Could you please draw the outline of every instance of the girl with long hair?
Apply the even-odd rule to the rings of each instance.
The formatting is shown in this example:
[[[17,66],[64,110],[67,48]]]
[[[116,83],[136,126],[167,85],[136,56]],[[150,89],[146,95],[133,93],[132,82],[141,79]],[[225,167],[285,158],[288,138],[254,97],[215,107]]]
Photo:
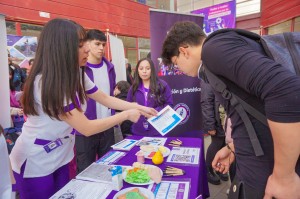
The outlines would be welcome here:
[[[86,43],[86,33],[82,26],[70,20],[64,19],[53,19],[46,24],[41,33],[34,63],[25,85],[22,101],[24,112],[28,117],[23,127],[22,132],[13,149],[10,156],[13,170],[17,185],[16,187],[20,194],[20,198],[24,199],[39,198],[39,199],[48,198],[65,185],[69,180],[68,164],[73,158],[74,139],[73,128],[85,136],[89,136],[101,132],[118,124],[125,120],[137,121],[141,114],[148,116],[157,114],[155,110],[123,101],[107,95],[98,89],[92,81],[85,74],[83,70],[87,60],[89,49]],[[110,108],[121,110],[126,110],[121,113],[107,118],[95,120],[88,120],[84,114],[84,108],[87,97],[92,99]]]
[[[129,102],[135,102],[139,104],[144,106],[151,107],[159,111],[168,105],[172,106],[173,102],[171,90],[166,82],[158,78],[154,65],[153,61],[148,58],[144,58],[139,60],[137,64],[133,83],[128,93],[127,100]],[[154,136],[160,136],[159,132],[154,128],[147,122],[147,117],[141,116],[137,123],[133,124],[131,130],[133,135]]]

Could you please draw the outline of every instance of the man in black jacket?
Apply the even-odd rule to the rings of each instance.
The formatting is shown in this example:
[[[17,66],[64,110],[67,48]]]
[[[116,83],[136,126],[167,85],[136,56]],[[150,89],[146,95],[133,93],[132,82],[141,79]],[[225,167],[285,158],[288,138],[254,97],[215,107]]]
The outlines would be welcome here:
[[[211,143],[207,150],[206,156],[207,176],[208,181],[212,184],[216,185],[220,184],[220,179],[224,181],[228,181],[228,175],[217,172],[217,175],[212,167],[212,162],[216,154],[221,148],[225,146],[225,134],[224,129],[225,112],[224,108],[217,99],[215,95],[211,86],[203,81],[201,81],[201,104],[203,123],[203,128],[204,132],[209,134],[211,137]]]
[[[233,142],[227,147],[223,147],[217,154],[212,164],[215,170],[225,173],[229,170],[230,165],[235,159],[236,165],[236,183],[231,187],[229,197],[240,191],[237,198],[266,199],[300,198],[300,163],[299,159],[300,149],[300,78],[285,67],[268,57],[260,43],[242,36],[234,31],[230,31],[216,35],[204,43],[206,36],[201,28],[193,22],[178,22],[171,28],[163,44],[162,57],[165,65],[175,64],[187,75],[195,77],[199,74],[203,62],[212,73],[223,78],[242,89],[248,94],[261,100],[268,122],[268,127],[264,125],[254,118],[249,116],[265,155],[256,156],[251,141],[244,124],[239,115],[231,105],[226,111],[232,122],[232,134]]]

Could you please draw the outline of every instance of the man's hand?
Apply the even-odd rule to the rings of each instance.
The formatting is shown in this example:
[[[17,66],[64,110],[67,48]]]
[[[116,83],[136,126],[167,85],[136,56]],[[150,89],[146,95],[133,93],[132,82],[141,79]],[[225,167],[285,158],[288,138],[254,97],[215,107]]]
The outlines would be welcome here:
[[[278,178],[273,174],[268,178],[267,185],[265,190],[265,194],[264,199],[270,199],[274,198],[279,199],[300,199],[300,180],[299,176],[295,173],[290,176],[286,176],[285,178]]]
[[[234,154],[226,147],[223,147],[222,149],[217,152],[215,156],[213,161],[212,162],[212,166],[214,169],[215,170],[224,174],[228,172],[231,165],[235,158]]]

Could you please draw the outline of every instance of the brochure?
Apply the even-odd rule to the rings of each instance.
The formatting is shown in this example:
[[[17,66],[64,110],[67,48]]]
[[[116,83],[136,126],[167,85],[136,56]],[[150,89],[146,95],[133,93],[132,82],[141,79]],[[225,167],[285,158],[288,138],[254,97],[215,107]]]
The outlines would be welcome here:
[[[172,163],[189,164],[198,165],[199,161],[200,152],[200,148],[196,148],[180,147],[173,147],[169,156],[168,157],[166,162]]]
[[[107,153],[98,160],[97,159],[96,163],[101,164],[110,165],[115,163],[127,154],[125,152],[115,151],[110,151]]]
[[[132,149],[138,141],[137,140],[127,139],[123,139],[123,140],[111,146],[114,150],[123,150],[128,151]]]
[[[111,165],[107,165],[95,163],[93,163],[83,171],[76,176],[76,179],[82,180],[86,180],[94,182],[108,183],[112,183],[112,178],[110,170],[112,167]]]
[[[162,136],[164,136],[168,133],[182,121],[183,119],[179,114],[168,105],[157,114],[157,116],[152,117],[147,120]]]
[[[167,140],[167,138],[157,137],[145,137],[141,139],[140,139],[138,143],[135,145],[139,146],[146,145],[159,146],[163,146]]]
[[[112,186],[104,183],[100,183],[85,181],[73,179],[61,189],[53,195],[50,199],[61,199],[65,198],[72,199],[96,199],[94,198],[100,199],[106,199],[112,190]]]
[[[187,199],[189,198],[190,182],[188,181],[172,181],[164,180],[160,182],[162,183],[156,184],[155,183],[150,185],[149,185],[148,189],[152,191],[150,192],[153,192],[155,196],[155,199],[167,199],[165,198],[172,199]]]

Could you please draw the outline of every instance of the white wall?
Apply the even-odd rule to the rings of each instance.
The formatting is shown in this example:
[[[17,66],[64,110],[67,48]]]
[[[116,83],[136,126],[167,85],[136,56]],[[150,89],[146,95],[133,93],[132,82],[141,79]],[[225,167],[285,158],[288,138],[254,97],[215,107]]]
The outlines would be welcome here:
[[[2,128],[6,128],[10,127],[10,108],[9,87],[9,78],[8,61],[8,57],[7,50],[6,45],[7,47],[7,38],[6,29],[5,16],[0,14],[0,124],[4,127]]]

